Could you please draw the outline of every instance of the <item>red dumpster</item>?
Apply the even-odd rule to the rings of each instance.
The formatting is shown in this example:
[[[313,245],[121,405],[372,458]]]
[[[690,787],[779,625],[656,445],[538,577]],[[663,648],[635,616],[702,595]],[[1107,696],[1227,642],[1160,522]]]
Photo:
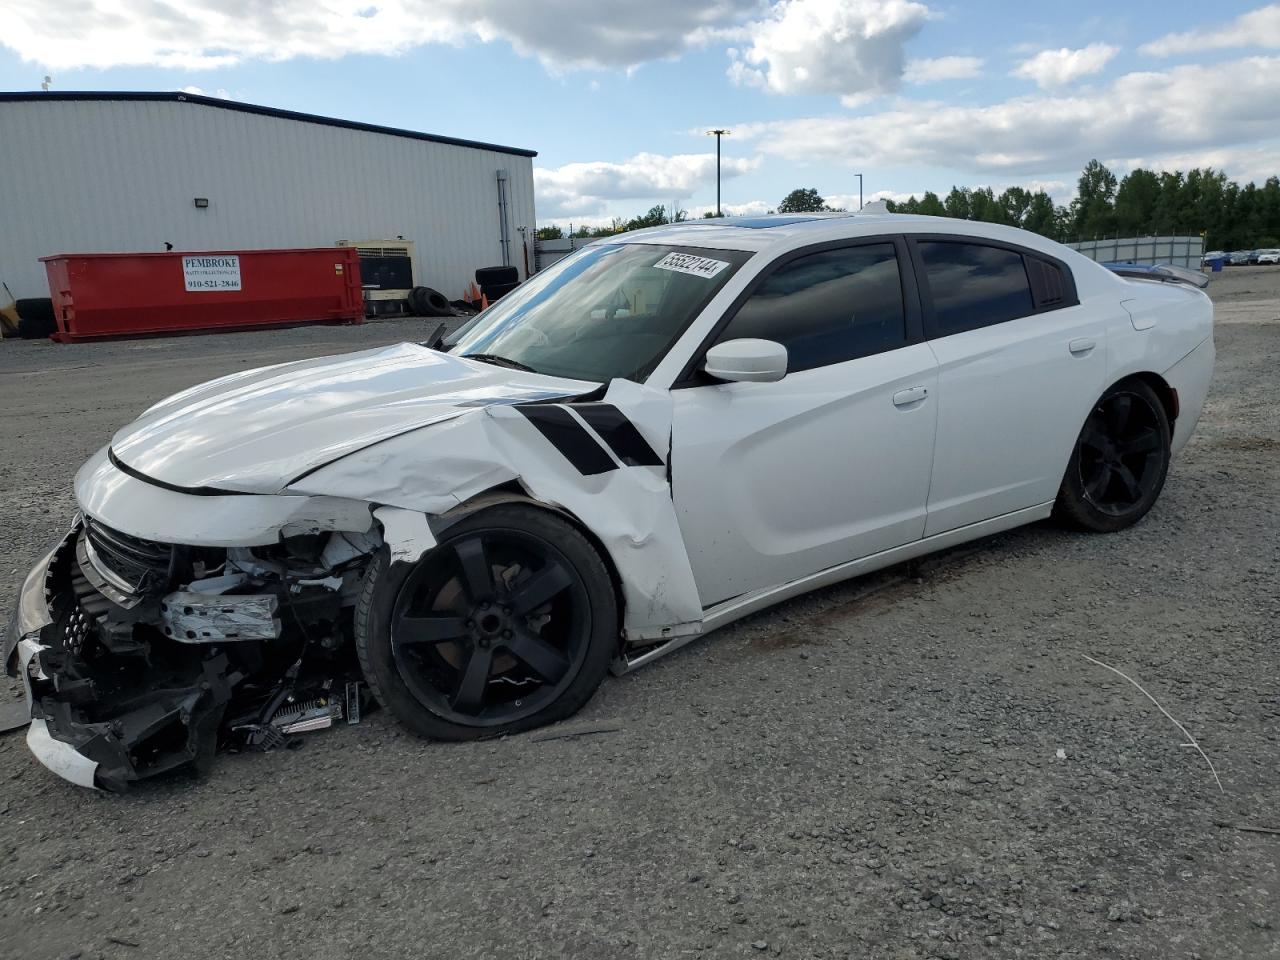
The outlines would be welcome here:
[[[112,337],[321,322],[362,322],[364,313],[358,254],[354,247],[200,252],[61,254],[44,258],[58,328],[52,339],[66,342]]]

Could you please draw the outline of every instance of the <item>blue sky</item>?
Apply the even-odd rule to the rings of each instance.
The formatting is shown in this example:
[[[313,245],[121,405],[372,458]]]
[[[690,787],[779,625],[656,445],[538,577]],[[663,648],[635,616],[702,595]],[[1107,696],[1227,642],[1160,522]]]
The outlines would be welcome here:
[[[1136,164],[1170,169],[1212,164],[1238,180],[1261,179],[1280,172],[1280,4],[1160,2],[1040,4],[999,1],[965,4],[912,0],[648,0],[644,4],[577,0],[144,0],[28,0],[0,9],[0,89],[35,89],[48,73],[56,90],[170,90],[188,88],[250,102],[537,149],[539,222],[599,223],[672,201],[697,214],[715,203],[714,142],[701,131],[726,126],[723,202],[730,211],[756,212],[775,205],[794,186],[812,186],[840,204],[856,204],[857,173],[863,173],[866,198],[948,188],[952,185],[1041,186],[1064,202],[1084,162],[1097,156],[1122,173]]]

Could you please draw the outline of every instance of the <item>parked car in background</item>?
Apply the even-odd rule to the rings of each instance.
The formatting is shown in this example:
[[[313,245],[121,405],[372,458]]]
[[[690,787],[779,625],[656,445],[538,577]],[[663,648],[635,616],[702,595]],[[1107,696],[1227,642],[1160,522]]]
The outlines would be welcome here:
[[[1280,249],[1272,248],[1270,249],[1263,249],[1258,251],[1257,264],[1270,264],[1272,265],[1280,264]]]
[[[1160,495],[1171,460],[1192,436],[1215,363],[1212,301],[1169,268],[1123,277],[1044,237],[1006,226],[953,219],[875,213],[699,220],[601,238],[536,275],[469,322],[447,353],[416,342],[238,372],[163,400],[126,425],[81,468],[74,483],[79,513],[24,582],[2,659],[25,684],[32,718],[27,741],[42,764],[76,784],[123,791],[133,781],[207,761],[218,745],[281,746],[290,734],[336,722],[364,687],[413,734],[452,741],[501,736],[562,719],[582,708],[609,671],[624,674],[742,617],[809,590],[1052,516],[1089,532],[1119,531],[1142,519]]]
[[[1201,266],[1207,266],[1216,261],[1221,261],[1225,262],[1229,256],[1227,252],[1219,250],[1206,252],[1201,259]]]
[[[1227,264],[1233,266],[1244,265],[1248,265],[1251,251],[1234,251],[1228,253]]]

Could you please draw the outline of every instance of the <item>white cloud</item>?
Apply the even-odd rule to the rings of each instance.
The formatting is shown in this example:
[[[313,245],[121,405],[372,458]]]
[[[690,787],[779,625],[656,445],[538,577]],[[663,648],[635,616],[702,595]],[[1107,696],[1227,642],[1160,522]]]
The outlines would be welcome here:
[[[240,99],[225,88],[218,88],[213,91],[208,91],[198,86],[192,85],[188,85],[181,88],[182,92],[194,95],[213,97],[218,99],[231,100]]]
[[[583,225],[589,228],[612,225],[616,215],[608,214],[582,215],[572,216],[544,214],[540,205],[538,219],[540,226],[556,225],[565,228],[572,225],[575,230]],[[721,210],[727,216],[759,216],[767,213],[777,205],[760,199],[737,203],[722,203]],[[702,218],[704,214],[715,210],[714,204],[703,204],[685,208],[687,219],[694,220]],[[624,220],[635,214],[644,212],[639,206],[634,209],[626,208]]]
[[[1094,43],[1079,49],[1064,48],[1053,50],[1044,50],[1018,64],[1010,75],[1032,80],[1042,88],[1052,88],[1066,85],[1082,77],[1099,73],[1119,51],[1118,47],[1102,43]]]
[[[1047,194],[1058,203],[1064,203],[1075,194],[1075,184],[1069,184],[1061,180],[1045,180],[1033,179],[1024,182],[1019,185],[1033,193],[1042,191]]]
[[[864,196],[864,203],[883,200],[891,200],[895,202],[903,202],[913,195],[909,192],[905,192],[886,190],[879,190]],[[850,196],[847,203],[841,202],[835,202],[847,199],[842,197],[832,197],[828,202],[832,205],[847,206],[849,210],[857,209],[857,196]]]
[[[733,60],[727,74],[736,84],[758,86],[779,94],[823,93],[844,95],[846,101],[897,89],[904,69],[903,45],[918,33],[931,13],[926,5],[912,0],[782,0],[771,7],[766,17],[749,23],[744,30],[750,44],[731,52]]]
[[[721,211],[727,216],[757,216],[764,215],[776,207],[776,203],[772,203],[762,200],[752,200],[739,203],[721,203]],[[693,206],[689,211],[690,220],[700,218],[706,213],[714,212],[715,204]]]
[[[1237,147],[1212,148],[1157,155],[1143,155],[1107,158],[1103,161],[1114,171],[1121,173],[1140,167],[1157,171],[1185,171],[1195,168],[1211,168],[1226,173],[1228,177],[1242,184],[1253,182],[1260,185],[1269,177],[1280,175],[1280,140],[1263,144]]]
[[[907,101],[890,110],[859,117],[816,117],[734,125],[735,138],[755,143],[758,150],[797,164],[828,163],[862,169],[918,165],[1025,177],[1079,168],[1091,157],[1154,155],[1269,141],[1280,131],[1280,98],[1276,98],[1273,78],[1280,73],[1280,58],[1254,57],[1209,66],[1191,65],[1123,75],[1107,86],[1072,95],[1035,95],[977,107]]]
[[[6,3],[0,13],[0,42],[31,62],[55,68],[143,65],[191,69],[224,67],[248,60],[280,61],[298,57],[337,58],[349,54],[397,54],[426,43],[458,44],[471,40],[509,42],[520,54],[536,56],[550,68],[631,67],[649,60],[674,57],[717,36],[717,31],[731,28],[759,6],[756,0],[708,0],[702,4],[675,0],[651,0],[643,4],[601,4],[592,0],[550,0],[537,4],[504,0],[379,0],[372,5],[367,0],[185,0],[181,3],[107,0],[33,0],[20,4]]]
[[[542,219],[591,216],[605,217],[612,200],[638,200],[647,204],[664,203],[688,198],[700,187],[715,183],[716,163],[715,153],[675,155],[641,153],[623,162],[576,162],[553,168],[534,168],[537,207]],[[721,160],[721,179],[727,181],[755,168],[757,161],[751,159],[725,158]]]
[[[539,209],[538,218],[538,227],[558,226],[567,231],[570,227],[575,231],[580,227],[593,228],[611,226],[615,218],[608,215],[551,216],[544,215]]]
[[[964,56],[947,56],[938,58],[909,60],[905,65],[903,78],[907,84],[924,84],[942,81],[973,78],[980,75],[984,62],[983,58]]]
[[[1166,56],[1197,51],[1243,47],[1280,48],[1280,4],[1272,4],[1237,17],[1224,25],[1166,35],[1139,48],[1141,53],[1154,56]],[[1205,8],[1207,14],[1211,8]]]

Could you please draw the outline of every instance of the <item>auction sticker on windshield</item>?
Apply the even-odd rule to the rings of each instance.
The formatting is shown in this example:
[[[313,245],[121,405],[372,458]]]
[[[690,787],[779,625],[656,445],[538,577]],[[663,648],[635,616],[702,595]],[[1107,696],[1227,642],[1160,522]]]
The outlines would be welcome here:
[[[214,256],[186,256],[182,257],[185,288],[188,292],[219,291],[241,291],[241,273],[239,257],[234,255]]]
[[[677,253],[670,253],[654,264],[656,268],[708,278],[714,277],[725,268],[729,266],[728,262],[693,255]]]

